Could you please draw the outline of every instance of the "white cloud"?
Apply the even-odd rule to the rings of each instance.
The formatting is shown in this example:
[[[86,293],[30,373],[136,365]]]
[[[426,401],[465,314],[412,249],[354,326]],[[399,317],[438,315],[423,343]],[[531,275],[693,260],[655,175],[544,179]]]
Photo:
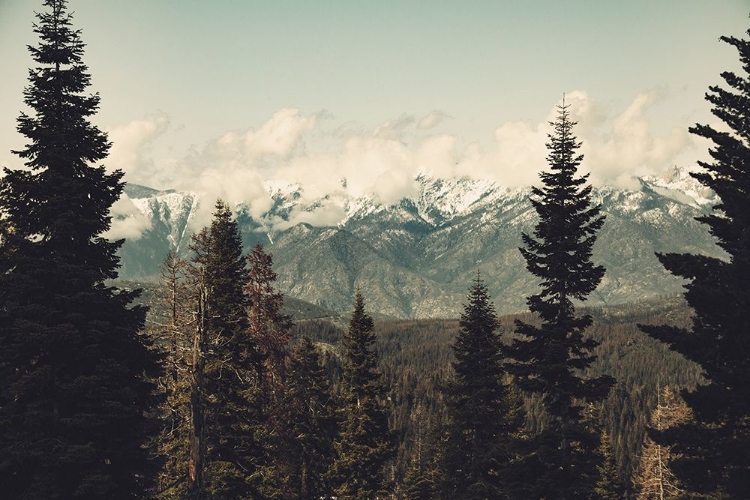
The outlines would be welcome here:
[[[109,156],[105,161],[106,167],[110,170],[120,169],[126,173],[128,179],[136,183],[153,185],[160,180],[160,165],[158,167],[150,154],[152,144],[167,131],[170,121],[169,116],[163,113],[156,113],[131,122],[123,126],[108,130],[108,135],[112,145]]]
[[[124,192],[119,199],[112,206],[109,214],[113,217],[110,229],[101,236],[111,240],[123,239],[138,240],[142,236],[143,232],[151,227],[151,221],[140,212],[127,195]]]
[[[182,158],[161,161],[157,168],[149,154],[149,147],[168,126],[168,117],[155,115],[114,130],[111,135],[119,146],[113,149],[113,165],[125,169],[131,180],[149,185],[147,174],[163,182],[158,186],[201,192],[205,201],[194,220],[196,227],[210,222],[214,199],[221,198],[231,204],[247,204],[251,217],[260,218],[273,204],[263,184],[268,180],[280,180],[301,185],[303,189],[300,209],[292,212],[289,222],[267,221],[283,227],[303,221],[316,225],[333,225],[343,217],[342,198],[372,195],[385,204],[397,203],[401,198],[419,194],[415,177],[421,172],[428,172],[438,177],[466,176],[494,180],[508,187],[538,184],[540,171],[547,168],[547,135],[551,130],[549,122],[557,117],[556,106],[550,105],[550,113],[537,121],[502,122],[496,129],[489,144],[465,143],[454,134],[429,132],[446,118],[441,111],[433,111],[419,120],[406,113],[373,129],[346,128],[327,119],[324,112],[305,114],[294,108],[281,109],[257,128],[227,133]],[[572,91],[565,96],[572,119],[578,122],[574,132],[583,143],[583,172],[591,172],[591,182],[635,187],[632,176],[659,172],[672,165],[693,142],[686,129],[676,128],[660,135],[655,133],[650,125],[650,111],[669,95],[663,90],[653,90],[637,95],[630,104],[619,112],[597,102],[584,91]]]

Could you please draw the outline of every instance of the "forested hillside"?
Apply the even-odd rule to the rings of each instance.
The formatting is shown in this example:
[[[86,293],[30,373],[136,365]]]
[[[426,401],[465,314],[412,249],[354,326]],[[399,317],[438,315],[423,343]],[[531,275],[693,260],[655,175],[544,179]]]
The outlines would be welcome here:
[[[631,478],[637,465],[649,417],[656,404],[657,394],[664,386],[693,388],[701,379],[699,368],[640,331],[636,324],[689,324],[691,312],[681,298],[673,297],[660,300],[590,310],[594,321],[589,334],[601,343],[596,349],[597,360],[586,373],[594,377],[604,374],[610,375],[618,381],[603,404],[602,423],[609,434],[618,465],[624,477]],[[453,358],[450,346],[458,331],[458,321],[447,319],[384,321],[376,323],[377,346],[381,357],[381,365],[391,404],[390,424],[397,434],[400,445],[394,471],[397,482],[402,482],[418,446],[424,446],[425,440],[434,449],[439,427],[445,418],[445,403],[441,391],[450,377]],[[343,331],[341,325],[327,320],[310,319],[296,322],[292,332],[295,339],[306,337],[314,340],[323,351],[331,355],[329,370],[334,375],[338,370],[339,341]],[[531,432],[543,426],[543,417],[537,401],[528,398],[523,405],[529,414],[525,426]],[[500,329],[504,343],[512,339],[515,320],[532,321],[531,314],[499,316]]]
[[[665,296],[602,307],[596,293],[628,286],[619,273],[642,266],[640,254],[624,243],[631,236],[591,184],[570,104],[563,95],[546,135],[546,164],[536,184],[523,192],[525,225],[504,224],[490,213],[463,220],[483,241],[459,238],[435,254],[415,240],[412,248],[364,243],[354,233],[386,234],[383,226],[364,227],[367,213],[347,232],[298,224],[290,230],[318,235],[328,246],[298,245],[277,264],[270,249],[258,243],[248,249],[240,220],[247,215],[219,197],[207,222],[160,262],[158,278],[146,284],[118,281],[120,239],[108,239],[116,203],[124,192],[123,171],[100,166],[111,146],[107,134],[90,121],[99,108],[99,94],[86,94],[90,81],[79,30],[74,29],[66,0],[44,0],[45,12],[36,14],[38,45],[28,47],[33,61],[17,127],[27,144],[16,153],[25,165],[4,170],[0,183],[0,493],[14,500],[184,499],[357,500],[565,500],[681,498],[718,500],[750,498],[750,87],[750,40],[726,36],[720,40],[737,50],[744,74],[722,73],[723,85],[710,87],[706,98],[721,126],[696,124],[689,132],[711,142],[710,157],[691,176],[718,204],[686,212],[684,200],[668,209],[698,215],[689,223],[713,251],[694,253],[689,245],[672,254],[657,250],[648,269],[659,263],[670,276]],[[367,294],[408,304],[432,285],[410,272],[391,273],[371,263],[384,252],[414,265],[444,258],[454,265],[450,284],[462,290],[420,302],[425,320],[397,320],[413,310],[373,307]],[[609,275],[607,256],[594,251],[602,233],[627,265]],[[504,265],[484,264],[476,250],[492,248],[514,254]],[[656,243],[679,235],[672,224],[652,226]],[[315,282],[325,295],[314,305],[299,299]],[[525,304],[527,312],[511,315],[498,313],[497,304]],[[295,266],[293,274],[279,275],[291,261],[306,261],[317,273]],[[504,288],[497,276],[511,272],[522,286]],[[439,214],[406,206],[411,215],[435,221]],[[492,238],[511,233],[512,247],[504,248]],[[664,285],[649,271],[649,291]],[[677,283],[685,293],[669,294]]]

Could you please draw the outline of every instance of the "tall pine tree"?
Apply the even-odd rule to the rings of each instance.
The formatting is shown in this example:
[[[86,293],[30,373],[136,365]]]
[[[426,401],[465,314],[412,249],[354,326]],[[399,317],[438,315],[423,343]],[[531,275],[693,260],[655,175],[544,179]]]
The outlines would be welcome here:
[[[157,475],[144,447],[151,433],[159,430],[155,421],[147,417],[154,406],[153,385],[143,377],[158,374],[158,362],[141,333],[146,310],[131,303],[141,292],[118,290],[107,283],[116,277],[120,259],[115,255],[123,241],[109,241],[101,235],[110,228],[109,210],[123,190],[122,171],[109,172],[96,164],[107,156],[110,146],[106,135],[89,121],[99,106],[99,95],[85,94],[91,79],[82,60],[84,45],[66,9],[66,0],[46,0],[34,29],[41,39],[37,46],[28,48],[37,67],[30,70],[23,100],[33,113],[19,115],[18,129],[29,141],[18,154],[25,162],[26,169],[6,170],[0,185],[0,211],[7,227],[0,242],[0,458],[0,481],[4,498],[43,499],[123,499],[143,496],[148,480]]]
[[[258,498],[258,470],[266,462],[265,454],[257,439],[256,433],[262,419],[259,403],[259,388],[256,378],[258,357],[256,343],[249,331],[248,309],[249,301],[243,290],[249,278],[239,230],[229,207],[219,199],[210,227],[196,236],[192,248],[194,252],[194,273],[197,277],[198,324],[197,335],[205,337],[197,343],[204,345],[200,349],[205,362],[201,370],[204,378],[202,393],[197,395],[203,406],[205,445],[204,489],[208,498]]]
[[[750,498],[750,355],[750,205],[750,40],[732,37],[720,38],[738,50],[743,72],[738,75],[732,72],[721,73],[727,87],[711,86],[705,98],[713,105],[712,113],[723,122],[728,130],[719,130],[709,125],[696,125],[689,131],[712,142],[713,146],[709,151],[713,162],[698,162],[703,170],[691,175],[721,198],[713,213],[697,219],[705,224],[730,259],[724,260],[693,254],[656,254],[665,267],[673,274],[687,279],[685,298],[694,311],[692,330],[686,330],[666,325],[642,327],[647,333],[701,366],[709,383],[681,395],[693,413],[694,420],[677,426],[658,440],[680,456],[672,465],[673,470],[683,484],[691,491],[720,498]]]
[[[378,355],[374,348],[376,340],[372,317],[365,312],[363,296],[358,289],[355,296],[355,303],[348,330],[343,339],[344,354],[343,369],[344,412],[339,438],[335,443],[336,457],[328,473],[338,498],[350,500],[372,500],[385,497],[386,491],[386,463],[392,457],[393,449],[384,402],[384,391],[378,366]]]
[[[540,292],[529,297],[527,301],[531,312],[537,313],[541,321],[541,326],[516,321],[517,337],[506,352],[515,362],[508,367],[518,378],[520,388],[540,395],[549,419],[548,425],[535,440],[520,468],[520,496],[527,498],[586,498],[591,496],[596,474],[595,456],[599,443],[599,436],[588,431],[583,423],[582,402],[602,400],[612,382],[610,378],[584,379],[581,374],[595,359],[592,353],[598,342],[583,335],[592,322],[590,315],[577,316],[573,300],[583,301],[600,284],[605,268],[592,264],[591,257],[596,234],[604,222],[599,206],[591,204],[591,186],[586,185],[587,176],[577,176],[577,170],[584,157],[576,152],[581,144],[575,139],[567,105],[558,106],[558,114],[548,141],[550,171],[540,173],[543,187],[533,188],[531,202],[539,217],[533,235],[522,234],[525,247],[520,249],[529,271],[541,279]]]
[[[510,444],[511,438],[520,428],[519,411],[511,392],[504,382],[505,372],[501,364],[501,341],[496,331],[498,326],[496,314],[486,287],[478,272],[469,292],[460,321],[460,329],[453,345],[455,360],[453,364],[454,378],[446,393],[449,418],[447,447],[445,452],[446,492],[450,498],[475,499],[498,499],[504,497],[502,475],[511,461]]]
[[[325,474],[334,459],[333,443],[337,436],[336,405],[327,371],[323,364],[318,350],[309,339],[303,338],[299,344],[291,353],[284,402],[285,413],[289,426],[287,430],[289,438],[285,448],[286,457],[276,457],[287,466],[281,469],[286,472],[290,488],[290,498],[302,500],[312,500],[331,497],[332,492]]]

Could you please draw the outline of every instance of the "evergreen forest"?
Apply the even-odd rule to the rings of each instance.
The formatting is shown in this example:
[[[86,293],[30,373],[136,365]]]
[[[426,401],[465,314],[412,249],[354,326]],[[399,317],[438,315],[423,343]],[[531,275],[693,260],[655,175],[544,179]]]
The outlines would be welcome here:
[[[123,172],[104,169],[111,142],[92,122],[101,98],[91,92],[82,39],[65,0],[46,0],[34,28],[39,41],[29,49],[33,62],[16,127],[27,145],[15,153],[26,163],[23,169],[5,169],[0,186],[0,497],[16,500],[79,499],[459,499],[750,499],[750,160],[750,39],[720,38],[738,53],[744,74],[726,73],[705,95],[722,127],[697,123],[689,132],[710,141],[710,160],[693,176],[722,200],[700,221],[729,257],[724,260],[697,254],[656,254],[666,270],[685,280],[685,295],[595,308],[585,305],[608,271],[591,257],[598,233],[608,222],[593,198],[569,105],[561,101],[547,141],[547,164],[530,196],[537,222],[519,249],[537,291],[526,298],[527,312],[500,316],[480,271],[467,284],[461,317],[412,320],[381,319],[360,289],[352,296],[351,314],[341,315],[284,296],[276,284],[272,251],[259,244],[246,253],[231,205],[216,199],[211,222],[193,234],[188,257],[171,253],[163,259],[158,283],[141,284],[118,281],[120,241],[102,237],[113,222],[109,211],[124,189]]]

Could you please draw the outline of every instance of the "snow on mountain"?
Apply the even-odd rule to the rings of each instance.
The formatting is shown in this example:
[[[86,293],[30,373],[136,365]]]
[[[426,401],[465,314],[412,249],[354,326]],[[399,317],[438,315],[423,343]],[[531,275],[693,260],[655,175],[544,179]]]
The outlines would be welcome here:
[[[386,207],[373,196],[350,198],[342,190],[305,206],[303,185],[271,180],[265,186],[274,203],[270,211],[256,221],[239,205],[236,215],[246,249],[260,242],[273,254],[280,288],[291,296],[331,309],[347,311],[355,288],[360,286],[374,311],[398,317],[457,316],[473,273],[480,269],[501,312],[524,310],[526,295],[533,292],[537,283],[527,271],[519,251],[521,232],[532,232],[537,216],[529,202],[530,188],[510,189],[486,180],[465,178],[438,179],[423,175],[419,176],[420,194]],[[662,176],[640,178],[641,190],[633,191],[606,186],[594,189],[592,196],[607,217],[594,250],[594,260],[608,268],[603,283],[590,299],[594,303],[617,303],[681,291],[682,282],[665,272],[653,252],[698,252],[721,257],[722,253],[704,227],[693,219],[716,203],[716,197],[682,169],[671,169]],[[151,229],[138,240],[126,243],[121,252],[124,278],[153,277],[166,252],[172,249],[185,256],[192,228],[191,218],[201,200],[197,194],[154,190],[130,185],[126,189],[136,208],[152,221]],[[345,215],[336,223],[321,228],[307,223],[297,224],[298,214],[335,203]]]

